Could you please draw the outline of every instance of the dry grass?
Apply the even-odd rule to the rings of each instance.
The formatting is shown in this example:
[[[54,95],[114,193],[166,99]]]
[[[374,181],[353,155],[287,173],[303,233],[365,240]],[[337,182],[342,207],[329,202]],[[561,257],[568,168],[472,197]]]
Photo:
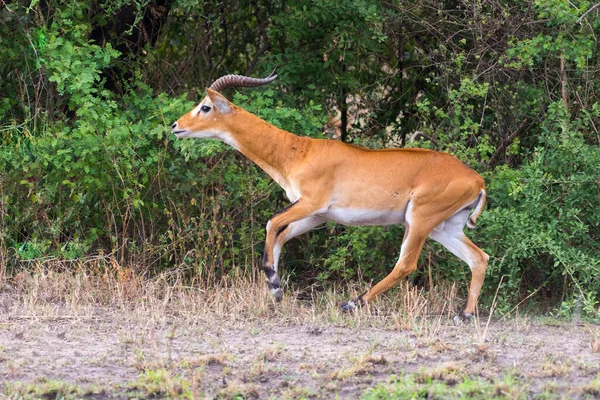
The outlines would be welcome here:
[[[419,383],[423,383],[436,380],[445,382],[449,384],[455,384],[462,380],[463,374],[466,369],[464,365],[454,362],[450,362],[435,368],[421,370],[415,377],[415,381]]]
[[[329,374],[328,378],[332,380],[344,380],[356,375],[361,375],[368,374],[377,365],[387,365],[388,362],[383,355],[374,356],[370,354],[364,354],[354,358],[352,363],[350,366],[342,368]]]
[[[65,265],[61,263],[38,263],[6,280],[12,295],[18,297],[22,308],[10,310],[11,318],[93,318],[98,309],[129,310],[131,317],[159,322],[175,318],[179,321],[184,321],[218,317],[221,321],[232,322],[266,317],[275,313],[291,316],[298,314],[293,309],[303,306],[288,296],[276,310],[264,286],[245,277],[223,279],[218,285],[208,287],[203,279],[186,278],[187,271],[181,268],[168,271],[151,278],[133,268],[122,267],[114,262],[101,262]]]
[[[192,359],[184,359],[179,362],[179,366],[183,368],[190,369],[202,367],[208,365],[223,365],[231,356],[226,353],[220,353],[216,354],[209,354],[196,357]]]
[[[591,344],[591,349],[593,353],[597,353],[600,352],[600,339],[593,339],[592,343]]]
[[[214,276],[190,278],[187,269],[176,268],[151,277],[137,268],[120,266],[115,260],[98,259],[81,262],[44,261],[34,263],[11,276],[4,276],[0,282],[4,296],[11,296],[11,301],[4,315],[11,320],[89,319],[100,318],[99,313],[115,311],[133,320],[161,323],[176,319],[178,323],[201,322],[232,325],[254,321],[311,326],[317,333],[321,326],[328,324],[356,327],[373,326],[415,331],[417,336],[425,339],[436,336],[455,311],[455,287],[440,287],[426,294],[405,282],[394,292],[362,310],[351,315],[341,312],[339,305],[363,291],[355,288],[336,288],[323,292],[300,292],[287,288],[282,303],[275,303],[269,293],[261,275],[227,277],[215,283]],[[122,342],[133,340],[123,333]]]

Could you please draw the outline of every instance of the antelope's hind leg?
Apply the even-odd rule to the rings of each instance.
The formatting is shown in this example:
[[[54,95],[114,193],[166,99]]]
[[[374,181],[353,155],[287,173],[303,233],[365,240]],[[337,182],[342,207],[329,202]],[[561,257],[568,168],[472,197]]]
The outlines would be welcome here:
[[[477,302],[484,279],[489,257],[486,253],[470,241],[463,232],[470,210],[466,210],[458,213],[448,219],[441,230],[435,230],[431,232],[430,237],[469,265],[472,275],[467,301],[462,311],[455,318],[455,323],[465,318],[470,319],[476,313]]]
[[[267,283],[271,293],[277,301],[281,301],[283,296],[281,289],[280,279],[278,275],[278,270],[279,260],[282,248],[285,243],[294,237],[306,232],[323,223],[323,220],[316,216],[312,216],[307,218],[294,222],[280,228],[277,234],[273,248],[272,262],[269,262],[268,252],[266,248],[263,257],[263,269],[265,273]]]
[[[352,311],[370,301],[380,294],[384,292],[407,276],[416,269],[418,258],[427,237],[428,229],[417,228],[417,227],[411,229],[407,224],[401,248],[400,256],[398,261],[391,273],[369,290],[361,295],[356,300],[343,303],[341,307],[343,311]]]

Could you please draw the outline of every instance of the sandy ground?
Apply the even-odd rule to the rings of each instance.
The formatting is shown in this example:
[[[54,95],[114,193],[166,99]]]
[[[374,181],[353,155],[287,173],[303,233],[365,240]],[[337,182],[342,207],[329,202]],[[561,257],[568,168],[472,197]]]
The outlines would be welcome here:
[[[519,382],[528,397],[550,391],[560,397],[577,397],[596,392],[588,386],[600,374],[599,326],[542,322],[530,319],[491,322],[485,333],[485,321],[456,326],[444,318],[432,317],[429,322],[407,329],[385,329],[324,325],[280,325],[274,320],[220,325],[218,320],[202,323],[171,321],[161,323],[127,319],[127,312],[103,311],[92,317],[12,315],[0,315],[0,396],[16,397],[25,384],[40,384],[49,380],[70,383],[84,388],[93,387],[87,394],[95,398],[130,396],[135,387],[139,389],[137,397],[151,396],[147,371],[166,371],[172,385],[183,382],[192,398],[233,398],[238,395],[251,398],[359,398],[365,390],[387,380],[392,375],[412,374],[419,379],[433,379],[451,385],[465,378],[493,381],[511,375]],[[178,395],[176,387],[157,396]]]

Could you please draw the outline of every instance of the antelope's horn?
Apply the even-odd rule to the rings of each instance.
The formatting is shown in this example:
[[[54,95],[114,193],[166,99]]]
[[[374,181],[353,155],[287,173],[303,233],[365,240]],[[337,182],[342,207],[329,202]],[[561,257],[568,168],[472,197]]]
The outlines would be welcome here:
[[[275,80],[277,76],[274,69],[269,76],[261,79],[232,74],[223,76],[214,81],[210,87],[210,89],[219,92],[227,88],[236,87],[255,87],[264,85],[269,83]]]

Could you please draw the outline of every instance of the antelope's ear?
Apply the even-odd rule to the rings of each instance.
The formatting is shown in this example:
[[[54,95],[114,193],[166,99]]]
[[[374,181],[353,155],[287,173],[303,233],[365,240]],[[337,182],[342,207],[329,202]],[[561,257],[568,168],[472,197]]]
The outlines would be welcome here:
[[[227,99],[219,93],[207,87],[206,91],[208,96],[213,104],[213,106],[219,110],[222,114],[226,114],[230,113],[232,109],[231,105]]]

